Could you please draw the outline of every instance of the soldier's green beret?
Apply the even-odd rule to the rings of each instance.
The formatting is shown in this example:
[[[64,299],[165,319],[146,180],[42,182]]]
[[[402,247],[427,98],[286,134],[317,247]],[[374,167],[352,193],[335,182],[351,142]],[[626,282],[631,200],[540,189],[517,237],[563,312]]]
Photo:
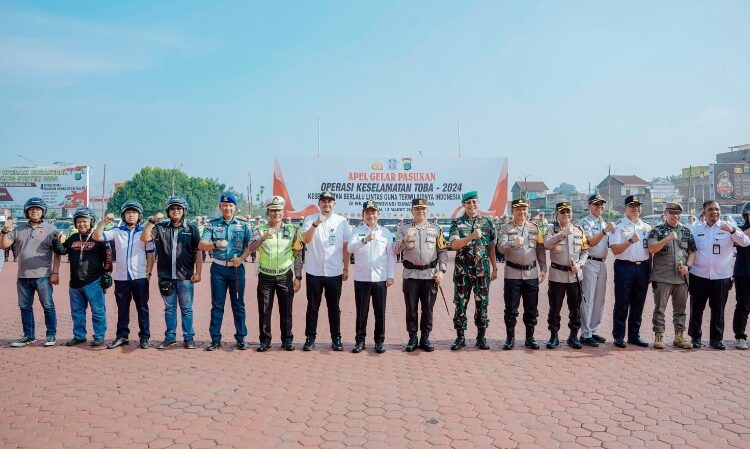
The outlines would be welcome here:
[[[470,192],[466,192],[462,197],[462,203],[473,199],[478,199],[478,193],[475,191],[468,191]]]

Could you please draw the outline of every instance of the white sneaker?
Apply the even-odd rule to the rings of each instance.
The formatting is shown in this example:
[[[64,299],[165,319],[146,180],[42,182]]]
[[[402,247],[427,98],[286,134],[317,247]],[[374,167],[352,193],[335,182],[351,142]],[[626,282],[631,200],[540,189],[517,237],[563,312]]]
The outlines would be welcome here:
[[[47,337],[46,342],[45,340],[44,346],[47,347],[55,346],[56,342],[56,338],[53,336],[51,337]]]
[[[736,342],[736,347],[737,349],[746,350],[748,349],[748,343],[746,339],[737,339]]]
[[[35,342],[35,339],[31,337],[25,337],[25,336],[15,341],[10,344],[11,347],[22,347]]]

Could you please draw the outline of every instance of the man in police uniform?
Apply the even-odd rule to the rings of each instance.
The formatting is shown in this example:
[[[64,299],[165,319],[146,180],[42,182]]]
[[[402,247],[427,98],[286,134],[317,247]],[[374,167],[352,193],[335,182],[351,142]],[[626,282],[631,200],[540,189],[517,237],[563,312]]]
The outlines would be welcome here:
[[[599,335],[599,327],[601,322],[606,293],[607,271],[606,260],[608,253],[608,236],[615,228],[614,223],[605,221],[602,217],[606,202],[599,193],[589,196],[588,205],[590,214],[581,220],[580,224],[584,231],[589,247],[587,262],[584,266],[582,283],[584,300],[581,304],[581,343],[587,346],[598,347],[600,343],[606,342],[605,338]]]
[[[686,329],[686,309],[688,298],[688,266],[693,264],[696,251],[695,241],[689,229],[680,223],[680,215],[683,210],[681,204],[670,202],[665,205],[664,210],[665,223],[658,225],[651,230],[648,237],[648,251],[653,256],[651,277],[655,304],[653,319],[653,329],[655,333],[654,349],[662,349],[666,347],[663,337],[665,329],[665,312],[670,295],[672,297],[673,311],[673,320],[675,331],[674,346],[684,349],[691,349],[693,345],[684,338],[683,334]]]
[[[581,325],[581,316],[582,288],[581,280],[583,267],[586,263],[588,256],[588,245],[583,228],[572,224],[572,206],[566,200],[556,204],[557,220],[548,230],[544,245],[550,252],[551,267],[549,277],[548,297],[549,301],[549,310],[548,323],[551,336],[546,345],[547,349],[553,349],[560,345],[558,335],[561,319],[560,314],[564,297],[566,297],[569,311],[569,323],[570,335],[567,341],[568,345],[575,349],[581,349],[582,345],[578,337],[578,331]]]
[[[625,217],[618,222],[615,229],[609,237],[609,245],[615,257],[614,270],[615,298],[613,317],[613,334],[615,347],[626,348],[628,342],[640,347],[648,347],[648,343],[640,339],[640,329],[643,309],[647,295],[650,272],[647,237],[652,228],[649,224],[640,219],[641,205],[640,197],[636,194],[625,197]],[[625,342],[626,324],[628,340]]]
[[[219,208],[223,216],[210,221],[209,225],[204,231],[198,248],[204,251],[212,251],[213,262],[210,269],[211,277],[211,291],[212,303],[210,325],[210,332],[212,341],[206,350],[213,351],[221,347],[221,327],[223,319],[227,289],[229,292],[235,328],[236,349],[243,350],[248,348],[245,338],[247,334],[245,305],[244,300],[245,278],[245,268],[242,262],[249,256],[250,252],[248,246],[251,236],[249,225],[244,221],[240,221],[235,215],[237,198],[231,193],[223,193],[220,198]]]
[[[427,221],[428,208],[427,201],[423,198],[413,198],[411,211],[413,219],[410,223],[402,224],[397,231],[395,250],[397,254],[403,252],[403,281],[402,286],[406,307],[406,324],[409,340],[405,348],[406,353],[414,351],[418,346],[428,352],[433,351],[434,347],[429,340],[429,335],[432,329],[434,305],[443,276],[447,269],[447,246],[441,228],[436,224]],[[422,319],[418,322],[418,310],[421,303]],[[417,338],[418,323],[421,334],[418,342]]]
[[[285,200],[279,196],[271,196],[265,203],[269,224],[260,224],[254,231],[253,237],[249,245],[249,251],[259,251],[259,261],[258,265],[259,277],[257,290],[259,317],[260,341],[257,352],[265,352],[271,347],[271,320],[274,292],[278,299],[282,348],[288,351],[294,351],[292,328],[293,295],[301,288],[302,270],[301,250],[302,246],[301,235],[296,225],[283,223]]]
[[[496,233],[493,221],[490,217],[479,215],[479,199],[476,191],[471,191],[464,194],[462,200],[465,214],[452,221],[449,236],[450,247],[456,251],[454,274],[454,298],[455,310],[453,322],[458,335],[450,350],[459,350],[465,347],[465,331],[467,327],[466,309],[473,290],[475,295],[475,309],[474,322],[478,329],[476,347],[483,350],[489,349],[485,336],[489,320],[487,312],[490,282],[497,278],[497,270],[495,253]]]
[[[515,199],[511,204],[513,220],[503,226],[498,233],[497,251],[505,255],[506,262],[504,272],[504,300],[505,304],[504,315],[506,330],[506,339],[503,349],[510,350],[515,346],[515,328],[520,300],[523,296],[523,321],[526,328],[525,347],[532,349],[539,349],[539,345],[534,338],[534,329],[537,323],[538,311],[538,300],[539,284],[544,281],[547,273],[546,254],[544,246],[544,237],[538,226],[528,220],[528,213],[529,205],[525,199]]]

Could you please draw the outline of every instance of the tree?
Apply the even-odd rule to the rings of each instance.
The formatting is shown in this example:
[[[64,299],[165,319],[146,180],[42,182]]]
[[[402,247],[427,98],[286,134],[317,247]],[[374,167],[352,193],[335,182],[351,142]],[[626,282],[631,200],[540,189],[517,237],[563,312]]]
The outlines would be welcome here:
[[[569,197],[577,193],[576,187],[573,185],[563,182],[559,185],[560,186],[554,188],[553,191],[555,193],[561,194]]]
[[[215,215],[217,211],[218,200],[222,192],[226,191],[226,186],[214,179],[194,177],[189,177],[180,170],[145,167],[118,188],[114,193],[109,203],[107,212],[118,214],[120,206],[126,201],[132,199],[140,201],[144,208],[144,216],[150,216],[157,212],[165,213],[165,201],[172,193],[185,197],[189,206],[188,215]]]

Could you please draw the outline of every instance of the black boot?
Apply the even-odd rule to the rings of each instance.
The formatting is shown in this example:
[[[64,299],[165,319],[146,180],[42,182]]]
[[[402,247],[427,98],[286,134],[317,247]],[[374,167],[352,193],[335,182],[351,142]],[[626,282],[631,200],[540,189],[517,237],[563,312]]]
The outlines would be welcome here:
[[[413,352],[416,348],[418,344],[418,342],[416,334],[410,334],[409,340],[407,344],[404,349],[405,352]]]
[[[511,350],[513,349],[515,344],[515,340],[514,335],[515,333],[513,328],[508,328],[506,334],[506,339],[504,344],[503,347],[504,350]]]
[[[490,348],[486,341],[485,334],[486,330],[482,328],[481,327],[478,331],[475,347],[479,348],[481,350],[489,350]]]
[[[554,349],[558,347],[559,346],[559,342],[558,333],[554,330],[551,334],[550,338],[546,344],[547,349]]]
[[[429,339],[429,333],[427,332],[423,332],[420,339],[419,346],[421,349],[427,352],[431,352],[434,351],[434,347],[432,344]]]
[[[540,348],[539,344],[538,343],[534,338],[534,328],[532,327],[527,327],[526,330],[526,337],[524,345],[527,348],[536,350]]]
[[[457,337],[454,342],[452,346],[450,348],[451,350],[456,351],[460,350],[466,346],[464,335],[464,331],[460,329],[458,330],[457,331]]]
[[[582,345],[579,339],[578,338],[578,332],[576,331],[571,331],[571,333],[567,341],[567,343],[571,348],[576,349],[581,349]]]

